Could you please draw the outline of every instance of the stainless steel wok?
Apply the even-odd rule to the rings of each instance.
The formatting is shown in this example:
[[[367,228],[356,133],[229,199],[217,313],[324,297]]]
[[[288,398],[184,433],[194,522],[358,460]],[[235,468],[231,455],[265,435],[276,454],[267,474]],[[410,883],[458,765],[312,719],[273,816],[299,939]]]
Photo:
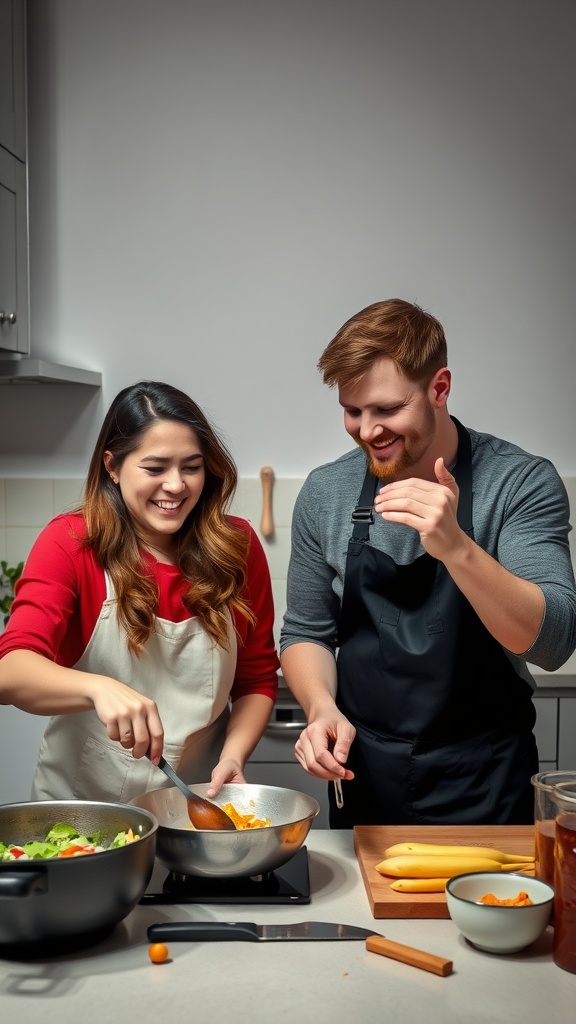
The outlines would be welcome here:
[[[284,788],[253,784],[232,784],[224,786],[214,801],[221,806],[230,801],[240,814],[253,813],[259,818],[271,818],[272,826],[236,831],[201,831],[191,828],[185,798],[176,787],[155,790],[134,798],[131,803],[152,813],[159,823],[156,847],[157,858],[171,871],[186,875],[227,878],[258,875],[273,871],[291,858],[304,843],[319,808],[318,802],[307,794]],[[210,784],[190,785],[193,792],[205,797]]]

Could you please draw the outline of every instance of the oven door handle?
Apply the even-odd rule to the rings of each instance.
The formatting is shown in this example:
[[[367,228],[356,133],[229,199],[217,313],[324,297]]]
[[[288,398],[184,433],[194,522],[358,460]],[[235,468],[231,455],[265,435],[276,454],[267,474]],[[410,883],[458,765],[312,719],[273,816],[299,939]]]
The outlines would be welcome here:
[[[266,728],[266,733],[282,733],[294,731],[301,731],[305,728],[307,723],[303,718],[299,720],[281,721],[271,721]]]

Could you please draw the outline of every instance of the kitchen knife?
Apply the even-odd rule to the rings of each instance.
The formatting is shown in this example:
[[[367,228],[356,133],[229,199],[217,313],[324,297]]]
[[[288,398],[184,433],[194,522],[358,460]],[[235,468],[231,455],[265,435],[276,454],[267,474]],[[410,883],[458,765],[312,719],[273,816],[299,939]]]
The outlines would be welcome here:
[[[150,925],[147,930],[148,939],[151,943],[177,941],[249,941],[256,942],[279,941],[312,941],[365,940],[367,950],[431,972],[445,977],[452,972],[452,962],[421,950],[389,940],[382,936],[367,929],[349,925],[324,922],[308,922],[279,925],[258,925],[252,922],[217,922],[185,921],[181,922],[167,922]]]
[[[150,925],[147,934],[150,942],[183,941],[229,941],[234,940],[260,942],[275,941],[364,940],[375,933],[355,926],[318,922],[309,922],[280,925],[258,925],[252,922],[220,922],[184,921],[182,922],[168,922]]]

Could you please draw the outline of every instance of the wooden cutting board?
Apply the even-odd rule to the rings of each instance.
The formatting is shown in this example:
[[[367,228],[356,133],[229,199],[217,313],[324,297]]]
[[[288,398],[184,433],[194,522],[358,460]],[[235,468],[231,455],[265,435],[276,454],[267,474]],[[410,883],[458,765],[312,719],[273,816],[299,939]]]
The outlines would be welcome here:
[[[418,894],[399,893],[390,888],[390,880],[376,872],[375,865],[384,859],[384,849],[397,843],[410,841],[419,842],[485,846],[491,846],[504,852],[525,855],[534,855],[534,826],[354,826],[354,846],[373,916],[377,919],[386,918],[449,918],[444,893]]]

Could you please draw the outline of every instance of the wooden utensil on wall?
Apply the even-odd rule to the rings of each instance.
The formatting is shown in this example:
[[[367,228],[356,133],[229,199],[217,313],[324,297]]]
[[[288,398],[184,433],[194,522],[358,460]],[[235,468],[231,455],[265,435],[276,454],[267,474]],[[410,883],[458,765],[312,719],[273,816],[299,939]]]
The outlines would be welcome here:
[[[267,538],[271,537],[274,532],[274,525],[272,507],[272,492],[274,480],[274,472],[271,467],[267,466],[261,468],[260,475],[262,484],[263,498],[263,503],[260,529],[263,536]]]

